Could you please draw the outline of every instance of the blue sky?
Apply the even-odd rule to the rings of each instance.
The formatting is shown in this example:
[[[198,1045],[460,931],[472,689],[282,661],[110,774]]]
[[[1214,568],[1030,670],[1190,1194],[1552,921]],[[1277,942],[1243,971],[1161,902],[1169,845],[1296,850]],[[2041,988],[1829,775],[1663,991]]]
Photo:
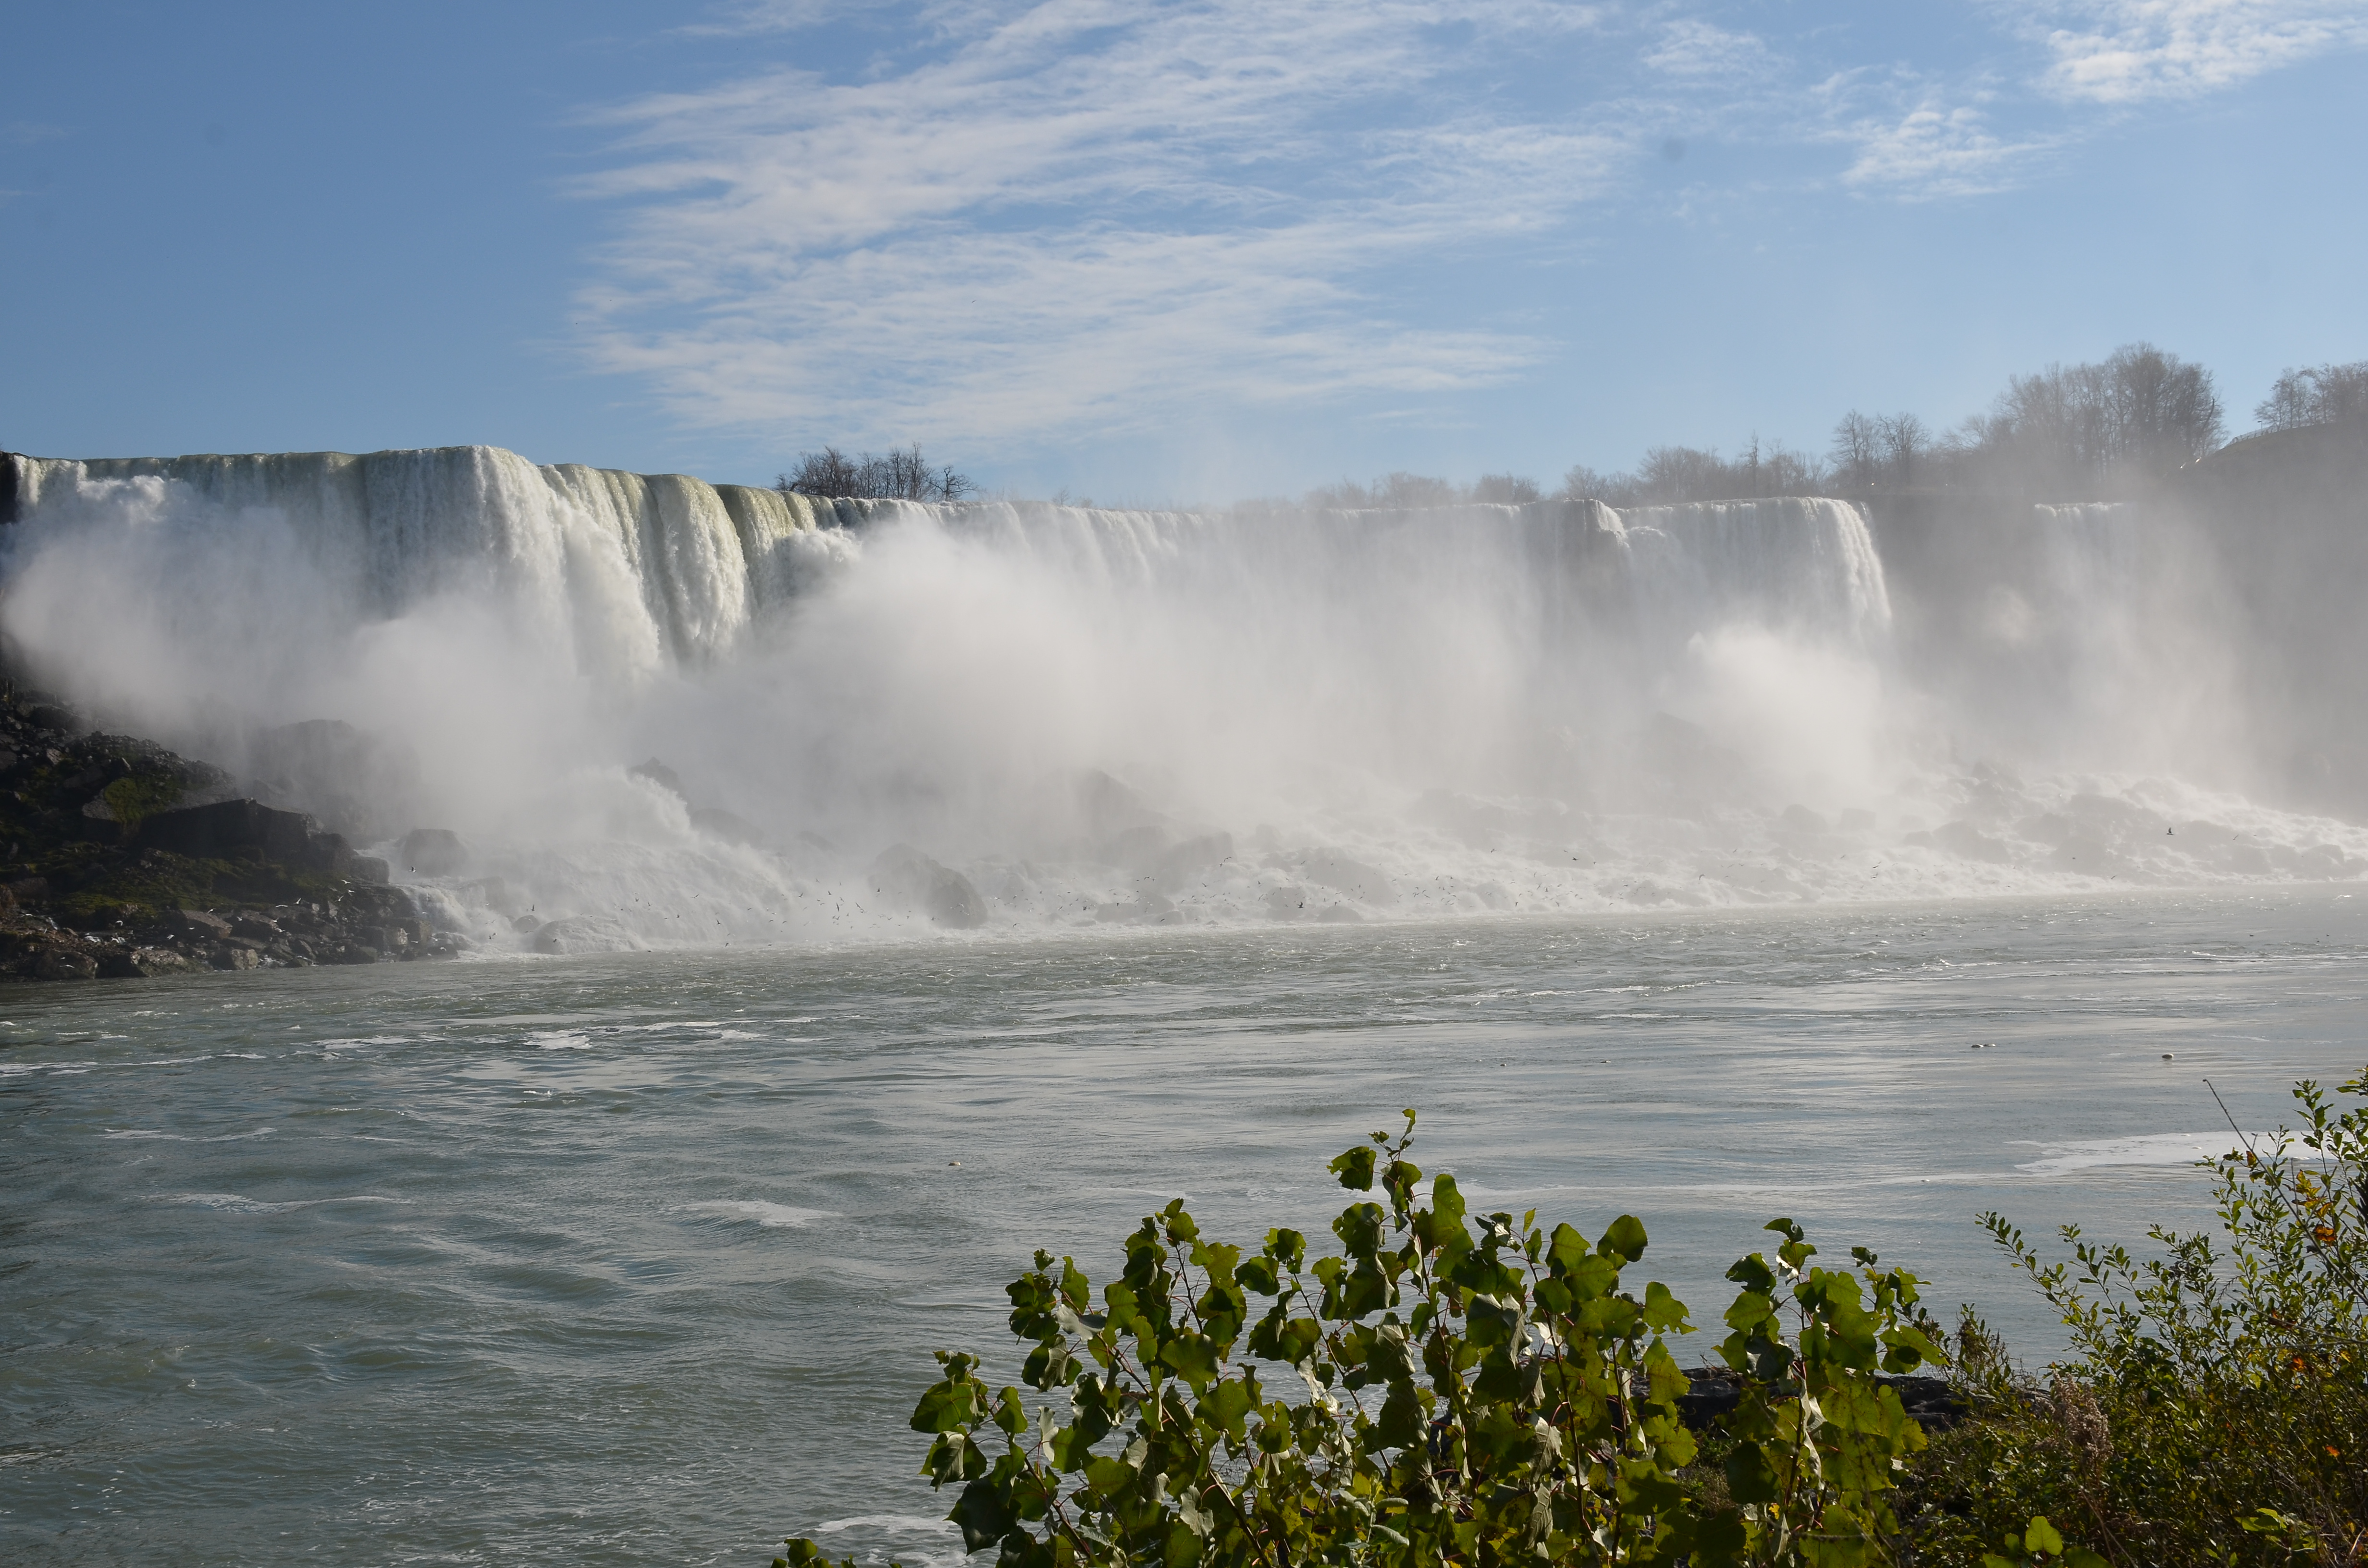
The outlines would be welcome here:
[[[828,0],[188,6],[22,0],[9,9],[10,93],[0,103],[0,446],[58,456],[500,443],[536,458],[762,482],[806,448],[917,441],[991,485],[1142,503],[1279,492],[1401,468],[1449,475],[1624,468],[1657,441],[1736,448],[1755,435],[1817,451],[1845,409],[1912,410],[1944,426],[1984,406],[2009,375],[2145,338],[2213,369],[2237,430],[2283,367],[2368,358],[2368,0],[1969,0],[1954,4],[1249,3],[837,5]]]

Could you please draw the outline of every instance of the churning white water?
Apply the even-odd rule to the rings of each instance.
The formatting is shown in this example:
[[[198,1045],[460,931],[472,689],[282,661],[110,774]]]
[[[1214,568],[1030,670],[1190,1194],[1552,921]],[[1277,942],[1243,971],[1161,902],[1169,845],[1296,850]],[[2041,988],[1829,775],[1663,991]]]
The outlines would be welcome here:
[[[1899,898],[2368,874],[2368,831],[2262,805],[2229,786],[2227,694],[2191,670],[2196,629],[2167,624],[2127,508],[2043,508],[2030,588],[1983,609],[1994,653],[1980,689],[1919,689],[1895,652],[1903,632],[1866,518],[1843,501],[1791,498],[1616,511],[1591,501],[1395,512],[1123,512],[1025,504],[837,503],[460,449],[18,464],[0,627],[24,662],[110,727],[159,736],[378,844],[449,922],[498,949],[541,928],[544,949],[840,941],[948,920],[932,860],[975,889],[951,914],[1005,931],[1124,922],[1198,925]],[[422,825],[458,832],[465,863],[405,866],[402,835]]]

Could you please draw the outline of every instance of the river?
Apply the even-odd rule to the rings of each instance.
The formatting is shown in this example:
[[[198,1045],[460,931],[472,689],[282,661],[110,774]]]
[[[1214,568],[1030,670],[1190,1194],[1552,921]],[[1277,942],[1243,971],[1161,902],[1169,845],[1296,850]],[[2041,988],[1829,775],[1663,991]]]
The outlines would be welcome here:
[[[1969,1299],[2036,1365],[2060,1347],[2060,1332],[2000,1265],[1973,1216],[1998,1207],[2038,1235],[2076,1218],[2095,1236],[2140,1241],[2148,1222],[2205,1223],[2210,1181],[2189,1162],[2231,1141],[2207,1078],[2247,1129],[2276,1125],[2292,1079],[2351,1077],[2368,1056],[2368,899],[2340,886],[1243,930],[1136,929],[795,951],[673,952],[302,971],[22,989],[0,996],[0,1555],[13,1562],[762,1563],[783,1535],[811,1533],[868,1562],[948,1562],[961,1555],[904,1420],[941,1346],[999,1351],[1001,1287],[1042,1244],[1107,1278],[1121,1233],[1178,1193],[1220,1234],[1321,1225],[1342,1200],[1323,1162],[1410,1104],[1423,1112],[1417,1158],[1455,1170],[1475,1201],[1588,1228],[1634,1210],[1654,1237],[1644,1266],[1715,1323],[1724,1266],[1789,1213],[1836,1256],[1859,1242],[1920,1272],[1942,1317]]]

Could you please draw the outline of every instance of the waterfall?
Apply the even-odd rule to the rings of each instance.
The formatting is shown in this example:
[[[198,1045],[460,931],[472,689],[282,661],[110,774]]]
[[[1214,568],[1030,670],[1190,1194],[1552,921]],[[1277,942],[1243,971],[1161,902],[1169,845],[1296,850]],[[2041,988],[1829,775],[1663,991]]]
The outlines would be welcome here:
[[[510,891],[493,905],[483,877],[447,889],[455,907],[514,915],[558,910],[609,946],[684,941],[688,908],[718,940],[812,939],[880,921],[876,858],[972,878],[990,923],[1339,917],[2029,891],[2093,879],[2359,874],[2368,836],[2130,770],[2208,744],[2226,694],[2177,649],[2150,543],[2126,509],[2043,508],[2018,588],[1969,621],[1997,647],[1968,692],[1918,691],[1902,676],[1891,588],[1865,517],[1839,499],[1786,497],[1621,510],[1574,499],[1399,510],[1118,510],[1033,503],[834,500],[525,459],[484,447],[381,452],[8,462],[0,501],[0,628],[13,652],[104,722],[206,757],[309,810],[364,799],[370,832],[451,828]],[[286,764],[289,727],[328,718],[370,737],[344,764]],[[2172,819],[2240,823],[2230,834],[2166,832]]]
[[[1863,518],[1848,502],[1799,498],[1644,508],[1624,515],[1592,501],[1386,511],[1206,513],[1096,509],[1032,503],[930,504],[837,499],[568,464],[539,466],[499,448],[466,447],[386,451],[116,460],[16,460],[14,515],[37,528],[45,515],[85,509],[131,481],[177,486],[230,528],[240,515],[265,511],[283,517],[313,562],[376,615],[393,616],[438,593],[474,585],[496,591],[541,634],[573,645],[585,670],[627,679],[668,665],[700,666],[729,655],[759,620],[788,605],[835,553],[815,533],[915,524],[991,543],[1109,586],[1233,574],[1244,590],[1291,585],[1294,574],[1432,574],[1474,559],[1520,572],[1503,586],[1554,616],[1575,614],[1585,576],[1600,618],[1618,601],[1679,640],[1706,619],[1747,612],[1862,643],[1880,635],[1890,617],[1881,570]]]

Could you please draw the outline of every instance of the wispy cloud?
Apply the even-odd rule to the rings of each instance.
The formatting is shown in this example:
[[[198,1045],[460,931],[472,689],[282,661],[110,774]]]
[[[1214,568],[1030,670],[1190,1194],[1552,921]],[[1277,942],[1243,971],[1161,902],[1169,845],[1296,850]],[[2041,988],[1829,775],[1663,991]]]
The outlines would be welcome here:
[[[1764,40],[1752,34],[1726,30],[1702,18],[1676,18],[1663,25],[1656,41],[1643,54],[1645,64],[1675,77],[1696,79],[1764,74],[1771,66],[1771,53]]]
[[[2013,6],[2024,30],[2043,40],[2049,57],[2043,85],[2065,99],[2111,105],[2189,97],[2226,87],[2322,53],[2368,45],[2368,6],[2356,0],[2057,0],[2052,3]]]
[[[1850,116],[1833,134],[1856,147],[1855,159],[1840,177],[1844,186],[1857,191],[1914,200],[1995,194],[2021,183],[2033,161],[2062,144],[2060,136],[2044,132],[2002,136],[1992,129],[1988,113],[1978,102],[1951,102],[1941,89],[1922,85],[1910,102],[1883,113]]]
[[[1515,332],[1421,322],[1373,281],[1388,267],[1557,223],[1606,186],[1629,153],[1631,136],[1445,89],[1453,72],[1503,64],[1540,28],[1591,26],[1590,9],[1515,4],[1252,4],[1237,0],[1148,9],[1095,0],[1057,0],[999,11],[932,13],[940,44],[910,67],[857,83],[778,69],[696,94],[652,97],[613,112],[627,160],[586,188],[633,203],[600,285],[586,292],[597,362],[650,377],[687,421],[884,437],[951,427],[982,437],[1156,422],[1190,400],[1278,401],[1466,386],[1501,378],[1536,357],[1541,345]]]
[[[580,297],[583,348],[597,368],[641,377],[686,425],[767,430],[784,441],[1042,440],[1161,427],[1199,412],[1346,400],[1405,410],[1431,394],[1500,383],[1556,353],[1553,315],[1500,311],[1489,286],[1440,288],[1440,276],[1486,276],[1497,257],[1567,252],[1589,219],[1627,221],[1687,146],[1748,146],[1758,160],[1736,201],[1805,199],[1822,187],[1888,203],[1996,196],[2066,163],[2088,132],[2140,102],[2192,97],[2326,51],[2368,43],[2368,0],[1986,0],[1993,47],[1968,58],[1955,31],[1899,35],[1949,52],[1931,61],[1850,58],[1849,23],[1768,36],[1729,26],[1737,7],[1688,0],[1585,5],[1543,0],[922,0],[886,9],[837,0],[729,0],[691,29],[805,62],[855,40],[837,68],[757,67],[701,91],[650,96],[601,114],[615,162],[581,188],[620,206],[620,230]],[[1679,222],[1720,194],[1689,175]]]

